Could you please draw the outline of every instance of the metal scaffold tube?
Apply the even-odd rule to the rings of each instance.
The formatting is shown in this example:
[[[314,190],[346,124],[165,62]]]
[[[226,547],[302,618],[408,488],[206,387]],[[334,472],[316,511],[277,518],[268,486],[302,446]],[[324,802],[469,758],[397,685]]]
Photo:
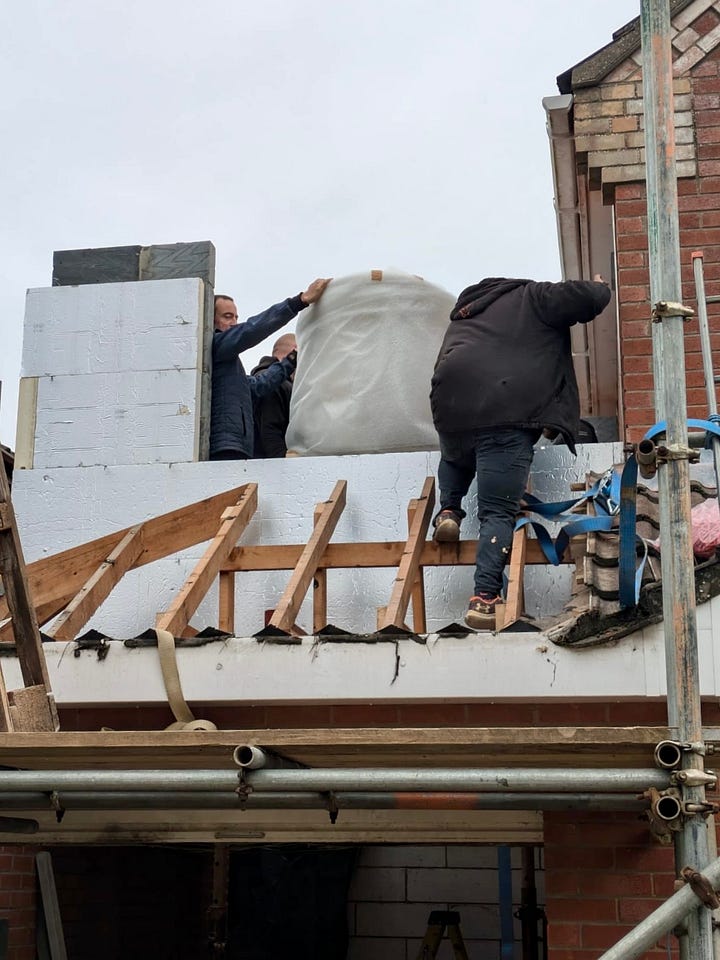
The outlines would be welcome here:
[[[269,792],[279,791],[322,792],[330,791],[511,793],[515,791],[532,793],[561,792],[612,793],[624,792],[637,794],[651,787],[661,790],[669,786],[670,774],[665,770],[599,769],[538,769],[532,768],[470,769],[454,768],[438,769],[374,768],[370,769],[268,769],[250,770],[241,774],[244,788]],[[3,771],[1,784],[3,793],[37,791],[153,791],[170,792],[178,790],[234,791],[241,783],[235,770],[183,770],[55,770]]]
[[[710,917],[710,912],[706,907],[701,905],[691,886],[687,885],[674,894],[648,917],[640,923],[628,934],[601,956],[598,960],[633,960],[652,948],[663,935],[673,930],[687,916],[697,913],[698,909]],[[703,877],[714,887],[720,886],[720,859],[716,859],[703,870]]]
[[[641,29],[645,130],[650,296],[653,307],[653,359],[656,419],[665,420],[668,457],[658,468],[660,527],[663,561],[663,607],[669,724],[681,742],[701,744],[702,731],[698,660],[694,568],[690,534],[691,527],[686,382],[683,330],[686,313],[682,307],[677,178],[676,170],[670,0],[641,0]],[[685,816],[675,844],[677,870],[687,865],[703,871],[709,859],[706,823],[699,811]],[[691,960],[709,960],[713,957],[710,913],[694,909],[688,917],[687,957]],[[683,786],[683,800],[702,809],[705,802],[705,787],[701,784]],[[702,752],[691,749],[683,752],[683,771],[703,771]],[[638,956],[620,951],[612,956]]]
[[[137,809],[180,810],[203,809],[207,810],[248,809],[328,809],[328,793],[310,792],[252,792],[242,800],[236,792],[178,791],[171,793],[156,791],[104,791],[90,792],[72,791],[54,794],[52,798],[45,792],[0,793],[0,810],[39,811],[59,808],[65,810],[133,810]],[[333,792],[333,800],[338,809],[380,809],[491,810],[556,810],[641,811],[648,802],[630,794],[552,793],[497,793],[487,794],[448,792],[389,793],[385,792]]]

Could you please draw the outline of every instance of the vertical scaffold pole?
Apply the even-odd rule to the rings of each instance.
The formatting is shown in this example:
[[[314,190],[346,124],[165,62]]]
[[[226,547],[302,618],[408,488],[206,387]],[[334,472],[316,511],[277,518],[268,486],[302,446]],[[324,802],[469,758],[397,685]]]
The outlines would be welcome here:
[[[682,300],[675,150],[674,113],[669,0],[641,0],[641,25],[645,125],[650,291],[653,313],[653,350],[655,381],[655,407],[657,419],[666,421],[666,445],[670,456],[658,470],[660,495],[660,533],[663,556],[663,602],[669,724],[682,743],[699,744],[703,741],[699,682],[694,570],[690,534],[691,526],[685,368],[682,310],[672,307]],[[676,867],[691,866],[700,871],[709,863],[707,828],[701,813],[686,816],[676,844]],[[702,907],[688,914],[687,957],[691,960],[712,960],[711,914]],[[702,754],[692,749],[683,752],[683,773],[703,770]],[[693,804],[705,804],[705,787],[701,785],[684,787],[683,800]]]

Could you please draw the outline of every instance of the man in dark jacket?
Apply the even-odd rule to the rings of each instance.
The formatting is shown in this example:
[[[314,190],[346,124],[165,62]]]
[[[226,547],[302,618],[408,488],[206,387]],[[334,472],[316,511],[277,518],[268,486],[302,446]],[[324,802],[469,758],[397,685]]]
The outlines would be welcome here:
[[[462,292],[453,310],[432,378],[431,403],[434,423],[439,435],[441,456],[439,468],[440,510],[434,521],[434,539],[441,542],[457,540],[464,513],[461,502],[475,476],[477,480],[479,530],[474,593],[464,620],[471,628],[490,630],[495,628],[495,607],[501,596],[503,570],[511,547],[515,519],[526,487],[533,456],[533,447],[544,430],[551,436],[562,435],[573,453],[579,422],[579,400],[570,347],[570,326],[591,321],[607,306],[612,293],[598,274],[593,281],[537,282],[522,279],[488,278]]]
[[[273,391],[258,399],[254,398],[255,458],[284,458],[287,452],[285,437],[289,422],[290,403],[294,373],[292,373]],[[271,356],[263,357],[252,371],[252,379],[297,350],[295,335],[291,333],[283,335],[274,343]]]
[[[262,313],[239,325],[237,310],[232,298],[222,295],[215,296],[214,332],[212,346],[212,386],[210,452],[210,460],[235,459],[247,459],[253,456],[254,435],[253,396],[260,398],[277,388],[295,369],[295,357],[289,356],[254,378],[248,377],[239,358],[239,353],[256,345],[292,320],[298,312],[319,299],[329,283],[330,279],[315,279],[303,293],[272,306]]]

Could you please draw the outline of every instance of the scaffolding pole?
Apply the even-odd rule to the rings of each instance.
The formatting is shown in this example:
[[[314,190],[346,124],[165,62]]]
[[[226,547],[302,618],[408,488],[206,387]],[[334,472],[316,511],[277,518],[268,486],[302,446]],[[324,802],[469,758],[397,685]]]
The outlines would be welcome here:
[[[653,310],[653,359],[656,419],[666,421],[666,445],[670,455],[658,471],[661,539],[663,555],[663,606],[669,726],[677,732],[678,741],[692,745],[683,754],[683,772],[703,771],[701,709],[699,687],[694,569],[690,536],[691,524],[684,345],[676,168],[670,10],[669,0],[641,0],[641,29],[645,126],[650,293]],[[701,812],[687,814],[676,844],[676,869],[689,865],[700,871],[709,863],[707,825]],[[692,910],[688,917],[687,957],[691,960],[713,960],[710,911]],[[683,788],[683,801],[697,807],[705,804],[705,787],[701,784]]]

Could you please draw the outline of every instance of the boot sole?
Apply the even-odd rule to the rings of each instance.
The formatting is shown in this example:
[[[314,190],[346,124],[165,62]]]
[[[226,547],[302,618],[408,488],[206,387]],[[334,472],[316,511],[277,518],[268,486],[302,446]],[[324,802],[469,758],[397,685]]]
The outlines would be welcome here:
[[[437,542],[457,542],[459,539],[459,525],[451,520],[445,520],[438,523],[433,534],[433,540]]]
[[[476,611],[468,611],[464,618],[465,624],[474,630],[483,631],[494,631],[496,624],[495,614],[482,614]]]

